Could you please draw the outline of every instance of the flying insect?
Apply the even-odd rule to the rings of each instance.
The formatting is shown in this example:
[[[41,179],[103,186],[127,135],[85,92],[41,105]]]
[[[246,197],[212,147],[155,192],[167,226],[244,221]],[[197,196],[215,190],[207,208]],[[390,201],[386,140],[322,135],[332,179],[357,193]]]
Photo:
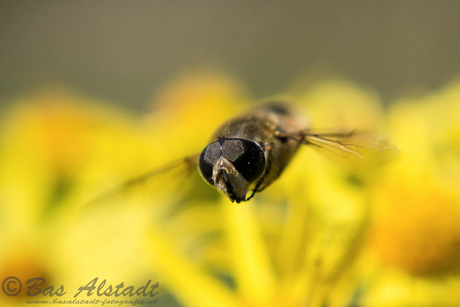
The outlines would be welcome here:
[[[362,160],[366,160],[362,153],[367,151],[394,152],[394,147],[379,136],[364,137],[356,131],[325,133],[316,133],[311,131],[309,122],[294,109],[285,104],[278,102],[270,102],[258,106],[243,114],[227,121],[217,128],[207,145],[201,153],[189,156],[180,161],[162,169],[158,169],[128,181],[123,186],[127,187],[145,181],[163,172],[182,164],[186,164],[192,168],[197,167],[203,180],[225,195],[230,201],[238,203],[249,200],[257,193],[269,186],[280,176],[302,144],[310,145],[356,157]]]

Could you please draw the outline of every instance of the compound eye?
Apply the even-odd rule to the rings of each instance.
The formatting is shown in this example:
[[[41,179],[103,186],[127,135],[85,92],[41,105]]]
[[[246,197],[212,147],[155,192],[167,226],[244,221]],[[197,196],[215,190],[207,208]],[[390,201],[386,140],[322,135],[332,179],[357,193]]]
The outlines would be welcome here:
[[[208,145],[202,152],[199,161],[199,168],[203,178],[211,184],[214,184],[212,178],[213,167],[221,155],[221,144],[217,141]]]
[[[222,143],[222,155],[233,164],[236,170],[249,182],[255,181],[263,172],[265,168],[265,157],[261,146],[254,142],[242,139],[230,139]]]

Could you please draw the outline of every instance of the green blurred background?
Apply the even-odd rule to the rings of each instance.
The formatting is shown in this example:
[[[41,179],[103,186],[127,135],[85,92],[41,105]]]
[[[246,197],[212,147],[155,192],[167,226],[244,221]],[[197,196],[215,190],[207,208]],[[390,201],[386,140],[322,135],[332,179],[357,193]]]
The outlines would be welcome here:
[[[51,1],[4,1],[0,1],[0,101],[3,105],[12,97],[43,85],[60,84],[141,111],[154,92],[184,70],[211,68],[231,73],[244,82],[255,97],[262,98],[281,92],[302,74],[336,74],[376,90],[386,103],[405,93],[417,93],[437,88],[457,76],[460,69],[460,1],[367,1],[363,0],[349,1],[201,1]]]

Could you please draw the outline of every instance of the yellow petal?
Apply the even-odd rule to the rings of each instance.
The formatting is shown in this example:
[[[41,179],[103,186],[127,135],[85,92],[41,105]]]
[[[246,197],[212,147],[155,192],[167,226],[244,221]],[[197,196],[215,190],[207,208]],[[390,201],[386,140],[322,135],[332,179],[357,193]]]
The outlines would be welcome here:
[[[160,272],[160,292],[163,283],[185,305],[189,306],[206,307],[224,306],[225,307],[240,306],[239,302],[232,292],[228,289],[218,280],[199,268],[185,256],[179,255],[170,242],[157,231],[151,233],[148,238],[153,251],[152,266],[154,270]]]
[[[254,210],[255,202],[238,204],[230,203],[226,198],[222,198],[221,205],[226,221],[226,229],[233,261],[235,279],[239,290],[245,299],[256,306],[268,306],[275,293],[275,281],[273,269],[267,249],[259,228],[259,225]]]

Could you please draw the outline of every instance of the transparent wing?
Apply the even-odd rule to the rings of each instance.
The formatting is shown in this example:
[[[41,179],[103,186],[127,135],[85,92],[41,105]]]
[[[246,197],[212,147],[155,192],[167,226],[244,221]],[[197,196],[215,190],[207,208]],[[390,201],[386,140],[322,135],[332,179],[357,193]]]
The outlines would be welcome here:
[[[309,130],[298,130],[300,131],[282,132],[277,133],[279,137],[293,139],[303,144],[314,146],[341,158],[354,161],[354,163],[370,166],[376,166],[390,161],[397,157],[399,153],[397,149],[384,134],[365,131],[359,131],[355,130],[342,132],[316,132]]]
[[[113,188],[106,192],[99,195],[87,203],[86,208],[90,208],[117,198],[130,192],[132,192],[138,188],[144,192],[144,194],[148,192],[150,196],[156,193],[161,193],[165,194],[170,186],[169,182],[175,182],[173,188],[184,186],[180,184],[195,171],[199,154],[195,154],[173,162],[162,167],[154,169],[150,171],[130,179]]]
[[[156,176],[172,172],[179,172],[179,174],[187,174],[191,172],[196,166],[197,162],[198,154],[194,154],[196,155],[189,156],[162,167],[143,174],[139,176],[133,178],[123,183],[122,188],[126,189],[127,188],[140,184],[142,184]]]

